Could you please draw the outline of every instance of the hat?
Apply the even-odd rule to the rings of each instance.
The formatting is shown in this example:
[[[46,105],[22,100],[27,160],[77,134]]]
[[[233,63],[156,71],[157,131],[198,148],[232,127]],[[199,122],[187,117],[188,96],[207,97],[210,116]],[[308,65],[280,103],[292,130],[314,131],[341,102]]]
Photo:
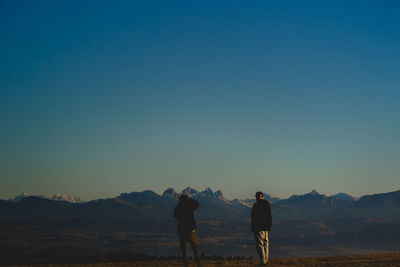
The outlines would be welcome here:
[[[263,193],[259,191],[258,192],[257,191],[255,195],[256,197],[257,198],[263,197]]]

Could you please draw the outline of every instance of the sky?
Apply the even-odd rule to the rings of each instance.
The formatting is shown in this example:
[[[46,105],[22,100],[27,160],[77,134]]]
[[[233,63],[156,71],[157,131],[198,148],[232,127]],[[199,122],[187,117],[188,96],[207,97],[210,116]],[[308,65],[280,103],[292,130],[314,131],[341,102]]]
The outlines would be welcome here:
[[[343,192],[356,196],[400,190],[400,22],[398,1],[113,1],[15,1],[1,0],[0,5],[0,199],[7,199],[24,192],[49,196],[60,193],[77,196],[84,200],[116,196],[121,193],[150,189],[160,194],[169,186],[179,191],[189,186],[201,191],[210,186],[214,190],[221,189],[227,198],[250,198],[259,190],[281,198],[314,190],[327,195]]]

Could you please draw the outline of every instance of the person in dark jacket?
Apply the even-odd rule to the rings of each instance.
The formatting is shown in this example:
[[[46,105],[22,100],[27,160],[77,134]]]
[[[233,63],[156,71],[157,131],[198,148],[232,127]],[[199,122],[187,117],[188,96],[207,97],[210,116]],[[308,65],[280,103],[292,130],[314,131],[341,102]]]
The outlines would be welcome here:
[[[260,265],[266,265],[268,260],[269,252],[269,240],[268,235],[270,231],[272,224],[271,209],[268,201],[264,199],[262,192],[256,192],[256,202],[253,206],[251,213],[251,229],[254,233],[256,244],[257,252],[260,258]]]
[[[178,221],[178,232],[180,239],[180,246],[183,256],[184,267],[188,267],[188,241],[191,244],[194,254],[197,265],[199,267],[201,266],[200,259],[200,255],[196,233],[196,224],[194,215],[194,211],[198,209],[200,205],[195,199],[189,198],[186,194],[182,194],[179,198],[179,202],[174,211],[174,216]]]

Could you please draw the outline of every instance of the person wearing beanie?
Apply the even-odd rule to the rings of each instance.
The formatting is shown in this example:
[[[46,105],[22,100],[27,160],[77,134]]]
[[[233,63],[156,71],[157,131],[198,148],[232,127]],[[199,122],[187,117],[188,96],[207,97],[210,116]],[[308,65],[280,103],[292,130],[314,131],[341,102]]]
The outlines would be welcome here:
[[[252,208],[251,215],[251,229],[254,234],[256,245],[257,252],[260,258],[260,266],[266,265],[268,260],[269,254],[269,240],[268,235],[270,231],[272,224],[271,208],[268,201],[264,199],[262,192],[257,192],[255,196],[256,197],[256,201]]]

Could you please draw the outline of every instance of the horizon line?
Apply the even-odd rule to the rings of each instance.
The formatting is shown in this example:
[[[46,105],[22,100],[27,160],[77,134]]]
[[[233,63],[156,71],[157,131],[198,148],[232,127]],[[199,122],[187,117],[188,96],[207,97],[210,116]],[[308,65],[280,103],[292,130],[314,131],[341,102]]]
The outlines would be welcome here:
[[[10,201],[19,196],[26,194],[29,195],[26,197],[40,197],[44,198],[49,199],[58,195],[66,196],[74,198],[78,198],[82,202],[88,202],[101,199],[108,199],[117,198],[120,194],[142,193],[147,191],[151,191],[161,197],[167,190],[173,189],[175,193],[180,194],[187,189],[193,189],[197,193],[201,193],[206,191],[209,189],[214,195],[216,192],[220,192],[224,195],[222,189],[215,190],[215,191],[208,187],[201,191],[194,188],[190,186],[188,186],[183,189],[176,191],[173,187],[169,187],[161,193],[159,193],[151,189],[147,189],[140,191],[122,192],[118,195],[113,197],[104,197],[96,198],[85,201],[81,200],[79,196],[69,194],[59,193],[55,193],[48,196],[41,194],[31,194],[25,191],[20,194],[14,196],[14,197],[7,199],[0,198],[0,200]],[[400,189],[384,192],[375,193],[371,194],[365,194],[359,197],[343,192],[339,192],[335,194],[329,195],[324,194],[314,189],[306,193],[302,194],[293,194],[286,198],[282,197],[277,197],[267,193],[262,192],[272,198],[276,198],[282,200],[288,199],[294,196],[300,196],[314,193],[314,192],[324,196],[330,197],[334,196],[338,194],[344,194],[348,195],[357,200],[362,197],[395,192],[400,190]],[[237,200],[245,200],[250,198],[234,198],[230,199],[226,198],[230,201]]]

